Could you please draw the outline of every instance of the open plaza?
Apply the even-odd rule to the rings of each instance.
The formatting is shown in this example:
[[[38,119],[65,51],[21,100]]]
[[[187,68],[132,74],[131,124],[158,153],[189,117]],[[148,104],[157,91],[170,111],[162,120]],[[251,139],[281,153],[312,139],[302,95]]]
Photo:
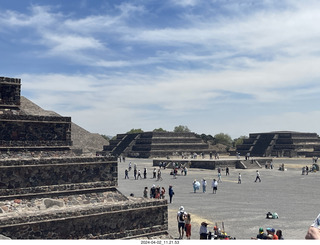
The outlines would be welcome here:
[[[186,212],[191,214],[191,239],[199,239],[200,224],[204,221],[209,223],[208,227],[211,232],[216,224],[221,230],[223,221],[226,234],[238,239],[250,239],[258,234],[259,228],[273,228],[277,230],[282,230],[284,238],[292,240],[304,239],[308,228],[320,212],[318,200],[320,179],[319,172],[310,173],[302,176],[302,167],[312,167],[312,158],[273,158],[273,169],[260,168],[252,169],[236,169],[230,166],[230,175],[226,176],[225,169],[222,169],[222,182],[219,183],[217,193],[213,194],[211,186],[212,179],[218,179],[218,170],[189,168],[186,177],[179,172],[177,178],[170,174],[172,168],[162,169],[162,181],[152,178],[153,159],[146,159],[128,158],[118,163],[118,190],[127,196],[131,194],[138,198],[143,196],[143,191],[146,186],[149,190],[154,185],[166,188],[165,198],[169,200],[168,188],[171,184],[175,193],[172,203],[168,205],[168,232],[175,239],[179,239],[177,216],[180,206],[183,206]],[[143,169],[147,168],[147,178],[135,180],[132,169],[129,173],[129,179],[125,179],[125,169],[128,168],[130,162],[137,165],[137,169],[143,173]],[[194,193],[192,182],[196,179],[201,183],[201,179],[206,179],[208,184],[206,193],[202,193],[202,187]],[[265,215],[269,212],[279,214],[279,219],[267,219]],[[261,182],[254,182],[256,177],[256,170],[260,170]],[[278,171],[280,164],[284,164],[285,171]],[[242,179],[242,183],[238,185],[238,176],[240,172]],[[236,157],[221,157],[220,160],[234,159]]]

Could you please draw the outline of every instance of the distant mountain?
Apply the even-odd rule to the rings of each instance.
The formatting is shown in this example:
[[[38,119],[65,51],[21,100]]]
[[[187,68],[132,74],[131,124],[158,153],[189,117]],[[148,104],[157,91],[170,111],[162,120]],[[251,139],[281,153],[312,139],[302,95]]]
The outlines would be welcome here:
[[[73,141],[73,145],[70,149],[82,149],[84,154],[91,154],[95,155],[96,151],[101,151],[104,145],[109,145],[109,142],[99,134],[95,133],[91,133],[76,124],[72,122],[71,125],[71,140]],[[52,111],[48,111],[43,109],[28,99],[21,95],[20,101],[21,105],[20,106],[21,111],[26,114],[30,115],[47,116],[62,116],[57,113]]]

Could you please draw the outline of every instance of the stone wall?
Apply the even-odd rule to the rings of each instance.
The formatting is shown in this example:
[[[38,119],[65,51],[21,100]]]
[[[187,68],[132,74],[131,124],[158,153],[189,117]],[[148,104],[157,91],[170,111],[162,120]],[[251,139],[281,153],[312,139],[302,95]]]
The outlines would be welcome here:
[[[12,239],[105,239],[119,239],[129,237],[161,234],[165,234],[168,228],[168,217],[167,200],[148,201],[145,199],[144,201],[128,203],[114,203],[111,205],[100,204],[102,205],[92,205],[84,207],[79,207],[72,210],[58,209],[47,212],[34,216],[27,216],[16,218],[0,220],[0,233]]]
[[[247,161],[241,161],[237,159],[233,160],[196,160],[192,159],[188,160],[189,159],[177,160],[157,159],[153,159],[153,166],[159,166],[159,164],[165,162],[169,168],[176,164],[189,167],[190,168],[208,169],[213,170],[217,169],[219,167],[224,168],[228,166],[229,167],[242,169],[245,168],[258,168],[260,167],[256,163],[251,160]],[[260,165],[264,165],[269,162],[272,162],[272,158],[258,158],[260,159],[255,159]]]
[[[15,115],[8,115],[4,114],[0,116],[0,146],[4,147],[23,146],[49,146],[54,145],[62,146],[71,145],[71,117],[50,117]]]
[[[0,108],[6,108],[11,105],[17,106],[20,105],[21,79],[14,78],[0,77]]]
[[[21,195],[33,193],[48,193],[58,191],[64,191],[78,189],[86,189],[91,188],[117,186],[117,162],[106,157],[84,158],[79,158],[55,158],[47,159],[19,160],[12,160],[0,161],[0,197],[2,196]]]

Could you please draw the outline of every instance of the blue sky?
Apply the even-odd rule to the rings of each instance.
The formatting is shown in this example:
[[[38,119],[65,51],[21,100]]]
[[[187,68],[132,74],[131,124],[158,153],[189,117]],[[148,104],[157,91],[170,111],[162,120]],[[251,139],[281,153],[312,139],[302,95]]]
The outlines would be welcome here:
[[[111,135],[126,132],[133,128],[140,128],[146,131],[161,128],[172,131],[176,125],[184,125],[194,132],[214,135],[223,132],[234,138],[251,133],[287,130],[319,133],[320,109],[318,105],[320,88],[320,28],[319,1],[271,0],[252,1],[230,0],[176,0],[150,1],[134,0],[126,1],[76,0],[23,0],[0,0],[0,76],[22,78],[22,94],[46,110],[52,110],[64,116],[71,116],[73,121],[90,132]]]

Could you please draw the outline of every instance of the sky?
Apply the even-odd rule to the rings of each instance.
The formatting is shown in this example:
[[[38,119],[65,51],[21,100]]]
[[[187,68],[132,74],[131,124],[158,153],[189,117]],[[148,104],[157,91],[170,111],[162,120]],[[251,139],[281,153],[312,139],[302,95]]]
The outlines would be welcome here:
[[[260,132],[281,131],[293,131],[319,133],[320,111],[319,102],[320,78],[320,1],[314,0],[250,0],[132,0],[128,1],[116,0],[0,0],[0,76],[6,77],[21,78],[21,95],[26,97],[44,109],[54,111],[63,116],[70,116],[72,121],[90,132],[113,136],[134,129],[149,131],[160,127],[171,132],[175,126],[184,125],[197,134],[227,134],[234,138]]]

